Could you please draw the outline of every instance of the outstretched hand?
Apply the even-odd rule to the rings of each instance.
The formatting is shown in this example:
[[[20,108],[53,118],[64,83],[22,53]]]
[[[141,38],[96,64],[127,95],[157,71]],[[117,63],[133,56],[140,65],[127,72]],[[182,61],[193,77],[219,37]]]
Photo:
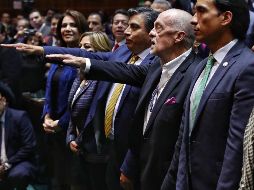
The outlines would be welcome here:
[[[46,58],[51,61],[60,61],[64,64],[77,67],[85,67],[86,65],[86,59],[82,57],[78,57],[68,54],[49,54],[51,55],[46,55]]]
[[[29,54],[42,55],[43,55],[44,51],[43,47],[39,46],[25,44],[21,43],[16,43],[18,44],[2,44],[0,45],[1,47],[10,48],[14,48],[18,51]]]

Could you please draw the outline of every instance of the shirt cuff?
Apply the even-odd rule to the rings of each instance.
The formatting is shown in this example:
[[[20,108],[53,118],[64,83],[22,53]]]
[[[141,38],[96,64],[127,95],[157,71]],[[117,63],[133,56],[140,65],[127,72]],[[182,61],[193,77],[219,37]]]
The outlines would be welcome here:
[[[88,74],[90,70],[91,64],[91,62],[89,58],[85,58],[86,63],[85,66],[80,68],[80,69],[84,74]]]
[[[11,168],[11,165],[8,163],[4,163],[4,167],[6,171],[7,170]]]

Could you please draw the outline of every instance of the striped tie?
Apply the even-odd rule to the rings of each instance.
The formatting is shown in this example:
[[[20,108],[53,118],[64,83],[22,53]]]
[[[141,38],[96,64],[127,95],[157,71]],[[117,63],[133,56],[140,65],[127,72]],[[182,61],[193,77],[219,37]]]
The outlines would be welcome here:
[[[123,89],[124,85],[125,84],[118,84],[116,85],[111,97],[110,98],[108,104],[106,108],[105,117],[105,124],[104,122],[105,127],[104,129],[105,131],[105,135],[107,139],[109,135],[112,127],[113,117],[114,112],[116,104],[121,93]],[[134,64],[139,58],[140,57],[136,55],[132,55],[131,59],[130,60],[129,64]]]

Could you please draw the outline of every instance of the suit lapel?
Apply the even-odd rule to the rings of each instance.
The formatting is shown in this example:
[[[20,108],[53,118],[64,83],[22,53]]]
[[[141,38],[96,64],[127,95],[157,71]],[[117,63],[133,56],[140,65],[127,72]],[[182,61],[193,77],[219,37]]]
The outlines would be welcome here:
[[[118,112],[121,107],[122,109],[122,103],[123,105],[124,101],[126,98],[128,94],[131,89],[132,86],[128,85],[126,85],[124,89],[123,93],[121,97],[121,98],[118,108],[119,109],[117,110]],[[155,56],[153,56],[150,54],[149,53],[141,63],[140,65],[147,64],[149,64],[151,62],[154,57]],[[125,62],[127,63],[130,58],[130,55],[129,57]]]
[[[152,73],[151,76],[147,77],[148,79],[144,84],[142,88],[142,89],[136,110],[138,110],[143,107],[146,106],[148,106],[148,101],[150,100],[152,92],[153,92],[157,85],[160,79],[161,73],[162,72],[161,67],[159,61],[155,63],[154,64],[154,65],[150,67],[155,67],[151,73]],[[150,74],[150,71],[149,72]]]
[[[239,55],[241,52],[243,48],[243,44],[238,42],[228,53],[220,64],[218,68],[212,77],[205,90],[201,98],[199,106],[197,110],[196,118],[194,124],[194,128],[197,121],[205,106],[207,101],[214,90],[219,83],[230,68],[236,61],[238,59],[234,58]],[[226,62],[228,63],[227,66],[223,66],[223,62],[224,63]],[[200,72],[197,78],[198,78],[201,73]],[[202,70],[201,71],[202,73]],[[192,88],[193,90],[193,87]]]
[[[76,96],[72,105],[72,107],[76,104],[77,100],[81,97],[79,96],[82,96],[89,87],[91,85],[91,81],[86,81],[87,84],[82,88],[80,90],[77,96]],[[78,86],[77,84],[77,87],[75,91],[76,92],[78,88],[78,87],[80,84],[80,82]],[[74,93],[73,97],[73,99],[75,95]]]
[[[167,83],[161,94],[156,102],[150,117],[146,128],[145,134],[148,132],[152,125],[158,113],[162,107],[169,96],[176,87],[181,81],[183,78],[186,71],[190,65],[193,61],[195,57],[192,52],[179,67],[174,73],[171,78]]]

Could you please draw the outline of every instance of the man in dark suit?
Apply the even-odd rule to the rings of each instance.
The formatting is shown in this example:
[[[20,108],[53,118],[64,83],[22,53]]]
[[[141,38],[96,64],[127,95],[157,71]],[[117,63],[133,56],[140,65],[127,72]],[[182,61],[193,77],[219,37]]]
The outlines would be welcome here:
[[[200,60],[191,49],[194,39],[194,35],[192,27],[190,23],[192,16],[188,13],[184,11],[176,9],[171,9],[160,14],[155,23],[153,30],[149,33],[152,40],[151,53],[158,55],[159,59],[155,60],[153,64],[141,66],[127,65],[124,63],[117,63],[109,62],[105,63],[91,59],[90,69],[86,77],[99,80],[111,80],[134,85],[142,86],[139,100],[135,112],[133,120],[133,125],[130,132],[130,148],[121,169],[122,171],[122,183],[125,189],[129,189],[130,185],[125,178],[135,179],[137,172],[141,182],[141,190],[158,190],[169,166],[174,150],[175,143],[177,139],[183,108],[184,101],[187,94],[194,70]],[[65,54],[62,58],[66,58],[65,63],[78,65],[79,66],[86,61],[84,58],[76,58]]]
[[[25,189],[29,182],[35,175],[34,156],[34,152],[36,143],[32,125],[26,113],[22,111],[15,110],[8,107],[8,103],[13,102],[14,96],[12,92],[9,87],[4,84],[5,83],[0,82],[0,121],[1,125],[0,136],[0,141],[1,145],[0,152],[0,189],[10,190],[16,187],[18,189]]]
[[[249,22],[249,12],[247,4],[241,0],[197,0],[196,11],[192,21],[197,41],[206,43],[211,51],[209,58],[200,63],[194,76],[186,101],[185,111],[181,126],[180,134],[177,144],[175,155],[162,187],[163,190],[170,189],[176,189],[172,185],[177,172],[176,187],[177,190],[186,190],[190,189],[197,190],[221,190],[227,189],[234,190],[238,189],[241,176],[242,160],[243,135],[254,101],[254,54],[244,45],[243,40],[247,31]]]

